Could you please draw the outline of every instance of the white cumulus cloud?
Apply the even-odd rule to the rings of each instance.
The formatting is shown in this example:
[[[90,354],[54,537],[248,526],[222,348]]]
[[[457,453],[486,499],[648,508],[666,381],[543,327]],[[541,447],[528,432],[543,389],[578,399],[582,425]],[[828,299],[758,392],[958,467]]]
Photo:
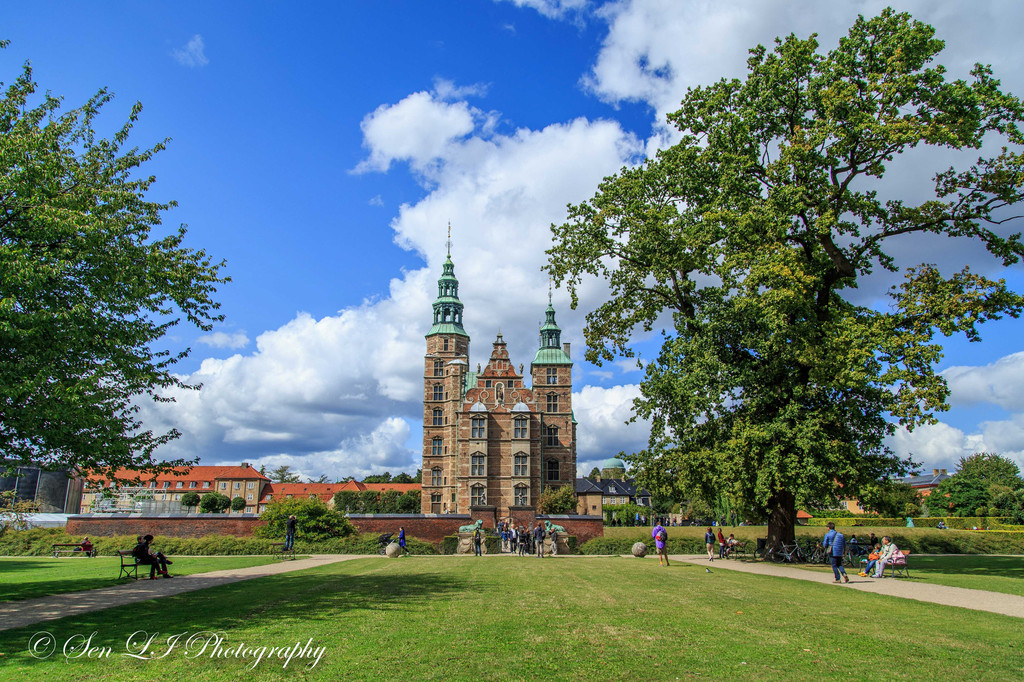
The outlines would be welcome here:
[[[197,340],[201,343],[217,348],[239,349],[244,347],[248,344],[250,340],[244,331],[232,333],[228,333],[220,331],[201,336]]]

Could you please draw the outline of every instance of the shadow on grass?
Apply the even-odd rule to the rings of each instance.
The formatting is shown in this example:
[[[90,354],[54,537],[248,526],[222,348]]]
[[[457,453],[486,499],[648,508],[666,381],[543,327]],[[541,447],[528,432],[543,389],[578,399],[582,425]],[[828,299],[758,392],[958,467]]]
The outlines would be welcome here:
[[[913,557],[909,559],[911,567],[927,572],[951,573],[976,576],[997,576],[1024,579],[1024,557],[1012,556],[960,555],[956,556],[923,556]]]
[[[293,573],[242,581],[169,597],[120,606],[0,632],[0,649],[7,662],[31,662],[26,649],[28,639],[33,633],[44,630],[53,634],[59,642],[74,635],[98,632],[97,639],[107,646],[120,647],[137,630],[158,631],[166,636],[177,632],[221,631],[228,632],[264,625],[298,632],[327,633],[340,613],[355,611],[370,612],[404,608],[427,602],[436,603],[471,586],[472,582],[444,573],[429,571],[393,573],[377,566],[360,566],[365,572],[352,572],[348,570]]]

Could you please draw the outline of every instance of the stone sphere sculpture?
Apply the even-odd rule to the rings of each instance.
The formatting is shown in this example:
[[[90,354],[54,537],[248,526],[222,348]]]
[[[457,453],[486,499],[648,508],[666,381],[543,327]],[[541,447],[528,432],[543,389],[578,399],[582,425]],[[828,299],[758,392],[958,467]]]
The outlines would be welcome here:
[[[648,549],[646,545],[642,542],[636,542],[632,547],[632,554],[638,558],[642,558],[646,556]]]
[[[388,544],[385,550],[386,556],[390,558],[395,558],[401,555],[401,549],[397,542],[392,542]]]

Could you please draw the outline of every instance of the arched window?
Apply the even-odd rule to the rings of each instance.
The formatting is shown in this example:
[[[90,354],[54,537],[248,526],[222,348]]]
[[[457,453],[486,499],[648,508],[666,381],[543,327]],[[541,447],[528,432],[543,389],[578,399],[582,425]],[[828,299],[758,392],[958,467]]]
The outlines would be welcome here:
[[[549,393],[547,396],[547,412],[558,412],[559,408],[559,399],[558,394],[554,393]]]
[[[476,439],[482,439],[486,437],[485,420],[483,417],[473,417],[471,421],[471,438]]]
[[[441,409],[434,408],[432,412],[432,426],[443,426],[443,413]]]
[[[431,485],[436,486],[442,485],[442,472],[440,467],[436,467],[431,470]],[[437,500],[440,501],[440,499]]]
[[[546,429],[546,446],[559,446],[558,431],[558,426],[548,426]]]
[[[476,485],[471,487],[471,505],[476,506],[481,506],[486,504],[486,500],[485,487],[482,485]]]
[[[529,476],[528,456],[524,454],[516,454],[514,457],[514,476]]]
[[[529,502],[529,488],[525,485],[519,485],[514,488],[514,504],[517,506],[528,506]]]
[[[559,461],[551,459],[546,462],[546,481],[555,481],[559,480]]]
[[[524,417],[518,417],[514,419],[514,438],[520,439],[529,438],[528,418]]]
[[[481,454],[475,454],[471,456],[471,476],[485,476],[485,457]]]
[[[431,454],[437,456],[442,454],[442,438],[433,438],[432,441],[432,449]]]
[[[444,392],[442,384],[435,384],[433,387],[433,400],[439,401],[444,399]]]

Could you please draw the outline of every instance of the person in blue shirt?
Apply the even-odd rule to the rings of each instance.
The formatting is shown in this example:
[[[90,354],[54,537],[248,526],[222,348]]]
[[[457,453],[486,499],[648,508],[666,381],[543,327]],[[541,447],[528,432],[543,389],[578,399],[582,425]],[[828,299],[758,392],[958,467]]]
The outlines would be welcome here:
[[[836,583],[844,582],[848,583],[849,579],[842,564],[843,556],[845,548],[845,538],[843,534],[835,530],[835,524],[831,522],[828,525],[829,530],[826,534],[823,541],[823,547],[827,550],[831,547],[831,563],[835,578]]]
[[[398,542],[400,549],[403,554],[409,554],[406,546],[406,538],[405,534],[404,527],[399,527],[399,535]]]

